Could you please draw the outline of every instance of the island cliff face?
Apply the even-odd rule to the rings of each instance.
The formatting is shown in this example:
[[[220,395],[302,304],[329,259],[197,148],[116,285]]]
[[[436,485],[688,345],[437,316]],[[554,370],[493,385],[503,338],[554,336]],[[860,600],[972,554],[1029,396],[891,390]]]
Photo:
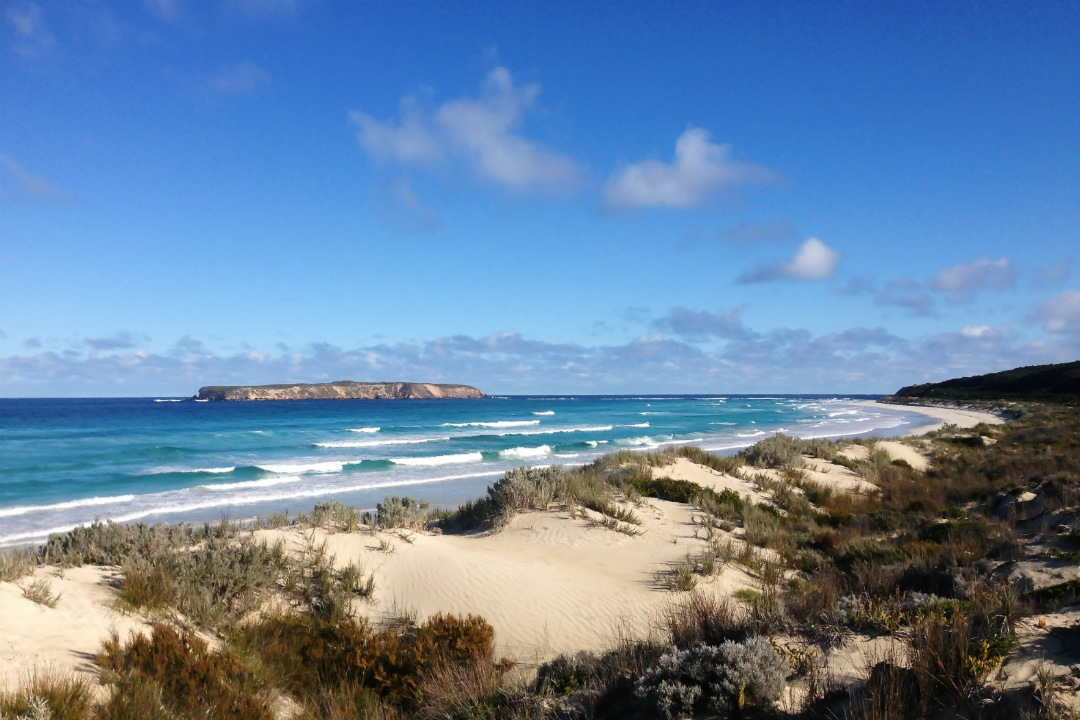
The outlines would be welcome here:
[[[468,385],[397,382],[369,382],[338,381],[318,384],[305,383],[252,386],[208,386],[200,388],[196,399],[218,401],[365,399],[432,399],[455,398],[481,398],[485,395],[476,388]]]

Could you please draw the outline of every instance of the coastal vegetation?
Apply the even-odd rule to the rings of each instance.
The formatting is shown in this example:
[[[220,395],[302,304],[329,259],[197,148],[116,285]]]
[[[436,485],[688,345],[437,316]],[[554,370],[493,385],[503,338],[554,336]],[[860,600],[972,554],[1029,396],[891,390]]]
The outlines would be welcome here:
[[[105,639],[96,658],[103,694],[73,678],[38,676],[0,699],[0,718],[228,717],[233,718],[513,718],[754,717],[793,718],[1066,717],[1065,679],[1044,665],[1029,687],[1008,687],[1000,671],[1022,649],[1021,626],[1080,601],[1080,571],[1060,582],[1036,582],[1012,572],[1020,563],[1074,565],[1080,557],[1080,413],[1066,404],[1012,404],[1010,423],[960,430],[950,425],[913,441],[931,462],[924,472],[882,450],[873,440],[831,442],[774,435],[728,458],[685,447],[644,454],[617,451],[578,469],[518,467],[490,486],[485,496],[448,511],[409,497],[388,497],[370,514],[333,502],[319,504],[308,516],[266,518],[262,527],[306,528],[302,548],[261,540],[228,519],[201,527],[98,523],[56,536],[36,550],[0,554],[0,575],[47,599],[52,592],[34,574],[43,566],[107,565],[119,568],[120,604],[150,618],[149,632]],[[650,637],[622,636],[608,648],[556,656],[532,668],[495,654],[495,628],[479,616],[442,614],[377,623],[360,611],[377,590],[371,573],[356,562],[339,562],[314,531],[370,534],[384,542],[416,532],[501,533],[522,513],[555,511],[633,536],[642,531],[642,514],[654,500],[690,505],[699,549],[657,574],[657,584],[673,597]],[[848,684],[842,684],[830,669],[829,658],[860,641],[885,643]],[[741,482],[754,493],[709,487],[664,473],[682,459]],[[725,568],[737,568],[753,579],[753,585],[728,598],[704,591]],[[843,471],[871,490],[846,490],[824,480]]]

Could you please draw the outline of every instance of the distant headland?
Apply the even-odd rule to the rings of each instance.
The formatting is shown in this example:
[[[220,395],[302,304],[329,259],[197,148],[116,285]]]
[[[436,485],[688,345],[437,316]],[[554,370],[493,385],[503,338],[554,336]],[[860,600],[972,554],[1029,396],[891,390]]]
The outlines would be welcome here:
[[[485,398],[484,393],[475,387],[459,384],[443,384],[400,382],[370,382],[336,381],[327,383],[304,383],[249,386],[206,386],[201,388],[194,399],[216,401],[301,400],[386,399],[426,399]]]

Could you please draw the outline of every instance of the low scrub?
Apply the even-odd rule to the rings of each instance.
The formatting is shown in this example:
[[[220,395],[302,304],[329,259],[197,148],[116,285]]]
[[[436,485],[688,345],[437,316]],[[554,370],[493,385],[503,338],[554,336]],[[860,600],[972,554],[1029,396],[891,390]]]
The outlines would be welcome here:
[[[728,641],[716,646],[700,644],[685,650],[675,649],[659,658],[656,664],[637,679],[634,695],[665,718],[671,719],[707,712],[724,717],[754,709],[763,710],[773,706],[785,688],[788,663],[764,637],[756,636],[741,643]]]
[[[232,719],[272,720],[273,715],[269,706],[258,694],[255,678],[236,654],[230,651],[218,652],[210,649],[205,641],[192,633],[158,623],[148,636],[134,633],[125,645],[115,634],[105,641],[97,657],[105,682],[113,686],[113,695],[100,714],[106,718],[177,716]]]

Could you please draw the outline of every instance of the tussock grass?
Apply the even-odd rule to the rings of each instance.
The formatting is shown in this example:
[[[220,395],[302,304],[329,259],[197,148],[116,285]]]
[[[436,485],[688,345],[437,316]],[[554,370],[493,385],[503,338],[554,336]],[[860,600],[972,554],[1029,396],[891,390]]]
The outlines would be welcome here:
[[[33,573],[38,565],[38,553],[31,549],[15,549],[0,550],[0,582],[12,582]]]
[[[23,589],[22,596],[38,604],[55,609],[62,595],[54,592],[50,581],[44,578],[37,578],[30,584]]]
[[[33,671],[21,680],[17,689],[0,694],[0,718],[36,720],[90,720],[95,717],[92,690],[88,682],[83,678],[51,671]]]

